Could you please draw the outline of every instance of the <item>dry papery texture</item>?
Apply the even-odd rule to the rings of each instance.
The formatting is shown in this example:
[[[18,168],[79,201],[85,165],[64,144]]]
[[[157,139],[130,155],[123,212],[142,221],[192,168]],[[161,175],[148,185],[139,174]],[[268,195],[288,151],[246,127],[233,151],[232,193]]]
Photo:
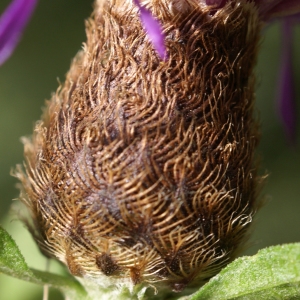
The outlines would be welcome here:
[[[149,284],[159,289],[165,287],[178,292],[187,287],[199,286],[233,258],[247,231],[256,208],[257,175],[253,153],[257,144],[257,126],[253,118],[254,82],[253,72],[259,40],[260,25],[254,4],[243,1],[233,1],[217,12],[194,1],[147,1],[147,6],[159,19],[166,33],[167,61],[160,60],[141,26],[138,10],[130,1],[100,1],[87,23],[87,42],[73,62],[65,82],[48,103],[41,120],[37,124],[32,139],[25,140],[26,171],[18,167],[17,174],[22,183],[21,199],[30,209],[34,222],[35,236],[43,252],[65,263],[73,275],[94,279],[101,284],[108,277],[113,283]]]

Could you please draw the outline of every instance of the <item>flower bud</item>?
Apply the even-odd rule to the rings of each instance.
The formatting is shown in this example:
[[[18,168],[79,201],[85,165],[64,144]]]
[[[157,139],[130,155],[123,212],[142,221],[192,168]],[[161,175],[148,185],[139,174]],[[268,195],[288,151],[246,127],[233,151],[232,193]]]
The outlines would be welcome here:
[[[168,60],[160,59],[143,29],[138,12],[132,1],[102,1],[98,0],[91,18],[87,21],[87,42],[73,62],[65,82],[48,103],[41,120],[36,126],[32,139],[25,140],[26,171],[18,167],[17,175],[23,186],[20,199],[30,208],[34,222],[35,236],[43,252],[65,263],[73,275],[97,281],[100,285],[108,279],[117,284],[146,284],[179,292],[186,287],[198,286],[215,274],[236,255],[257,209],[256,198],[258,181],[254,152],[258,140],[257,125],[253,117],[253,107],[255,82],[253,71],[256,60],[260,29],[258,11],[254,3],[243,0],[229,2],[211,15],[210,7],[196,1],[143,1],[164,28]]]

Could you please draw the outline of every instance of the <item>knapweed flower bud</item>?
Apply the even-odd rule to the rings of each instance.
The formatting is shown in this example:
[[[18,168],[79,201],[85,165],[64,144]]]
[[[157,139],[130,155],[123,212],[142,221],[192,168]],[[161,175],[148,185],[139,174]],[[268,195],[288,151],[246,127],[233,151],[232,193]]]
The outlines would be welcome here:
[[[256,60],[260,29],[257,6],[250,1],[231,1],[211,14],[211,7],[200,1],[141,1],[160,22],[164,30],[168,58],[164,61],[160,59],[142,27],[138,9],[131,0],[102,1],[98,0],[87,24],[87,42],[74,61],[64,83],[48,103],[41,120],[37,123],[33,137],[25,140],[26,171],[18,169],[17,174],[22,183],[21,200],[30,208],[35,226],[35,235],[43,252],[65,263],[73,275],[92,279],[101,284],[107,283],[106,277],[118,285],[143,283],[176,291],[199,285],[215,274],[235,256],[252,220],[256,207],[257,176],[254,152],[257,142],[257,126],[253,116],[254,89],[255,85],[253,70]]]

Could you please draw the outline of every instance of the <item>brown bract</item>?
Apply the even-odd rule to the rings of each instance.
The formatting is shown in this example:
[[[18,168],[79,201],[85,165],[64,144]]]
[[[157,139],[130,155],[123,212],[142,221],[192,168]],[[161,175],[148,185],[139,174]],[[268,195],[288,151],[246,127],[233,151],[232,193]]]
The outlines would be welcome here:
[[[257,142],[257,126],[253,119],[254,83],[253,71],[259,39],[260,26],[254,4],[244,1],[233,1],[212,15],[195,1],[188,1],[180,14],[180,1],[173,1],[173,9],[168,10],[166,1],[148,1],[148,6],[159,19],[165,30],[168,61],[161,61],[143,31],[136,7],[127,0],[124,10],[113,1],[106,1],[104,5],[98,5],[87,23],[87,43],[74,61],[64,83],[49,102],[31,140],[25,140],[26,171],[18,167],[17,175],[22,184],[21,200],[29,207],[34,221],[36,237],[43,252],[65,263],[73,275],[97,279],[106,276],[120,281],[127,279],[134,284],[145,282],[158,287],[165,285],[178,292],[187,286],[199,286],[233,258],[252,220],[256,207],[257,175],[253,155]]]

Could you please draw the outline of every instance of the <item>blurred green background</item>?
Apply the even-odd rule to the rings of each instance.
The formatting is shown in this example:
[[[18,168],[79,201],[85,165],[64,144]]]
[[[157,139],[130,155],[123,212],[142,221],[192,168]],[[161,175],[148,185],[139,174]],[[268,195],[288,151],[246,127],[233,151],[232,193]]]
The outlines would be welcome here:
[[[92,0],[41,0],[19,46],[14,54],[0,69],[0,192],[0,224],[7,229],[16,241],[30,266],[39,269],[45,269],[46,261],[39,253],[34,243],[24,227],[9,210],[13,199],[18,198],[18,191],[15,187],[17,181],[8,174],[15,165],[22,162],[23,147],[20,141],[20,136],[29,136],[32,132],[35,121],[39,119],[44,102],[58,88],[58,79],[62,82],[72,59],[85,40],[84,21],[90,14],[92,10]],[[271,245],[300,241],[300,147],[293,148],[289,147],[286,141],[283,130],[276,115],[275,103],[281,42],[280,24],[275,22],[265,29],[257,69],[257,110],[262,126],[262,136],[258,152],[261,158],[262,173],[269,172],[269,177],[262,192],[266,205],[257,213],[256,221],[251,238],[251,246],[244,254],[255,254],[258,249]],[[0,300],[27,300],[42,299],[42,288],[33,284],[26,283],[0,274]],[[300,26],[294,28],[294,61],[295,81],[298,85],[296,91],[298,115],[300,119],[300,56],[295,54],[300,51]],[[0,13],[9,4],[11,0],[0,0]],[[50,299],[63,299],[58,293],[52,290]],[[51,270],[60,271],[57,263],[51,261]],[[298,129],[298,141],[300,136]]]

